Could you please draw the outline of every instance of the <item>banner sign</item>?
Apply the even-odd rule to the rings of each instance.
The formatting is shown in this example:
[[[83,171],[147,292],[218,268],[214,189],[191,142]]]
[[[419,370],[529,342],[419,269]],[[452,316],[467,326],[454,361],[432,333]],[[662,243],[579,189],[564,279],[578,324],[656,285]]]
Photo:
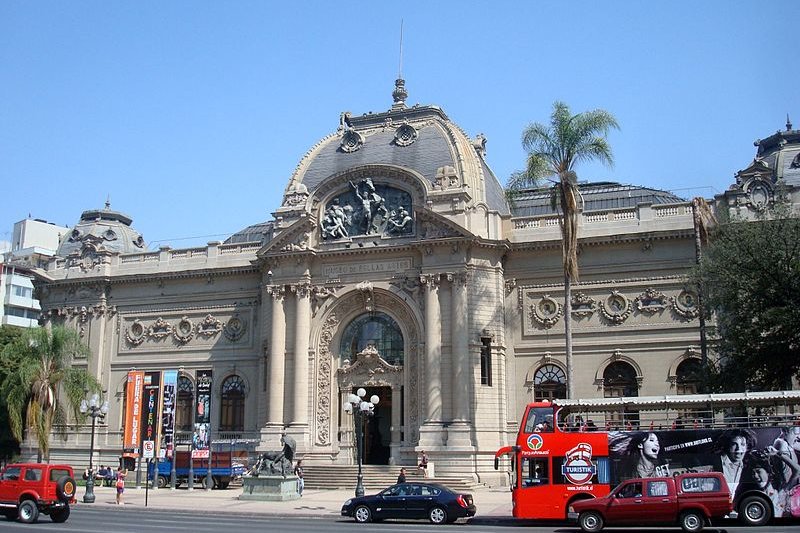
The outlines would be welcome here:
[[[733,495],[755,490],[764,492],[773,503],[775,517],[800,516],[800,426],[717,429],[704,427],[700,422],[697,428],[687,429],[639,431],[609,431],[609,458],[612,463],[612,484],[626,479],[671,476],[687,472],[722,472]]]
[[[141,427],[142,415],[141,411],[144,380],[144,372],[140,371],[129,371],[126,391],[125,422],[123,436],[123,452],[135,457],[139,457],[140,447]]]
[[[145,458],[151,458],[155,457],[156,445],[159,439],[160,421],[159,413],[160,401],[160,383],[161,373],[157,371],[155,372],[147,372],[144,377],[143,411],[142,432],[141,438],[143,448],[146,452]]]
[[[210,423],[211,395],[212,385],[212,370],[198,370],[196,375],[197,393],[193,442],[192,458],[209,458]]]
[[[173,370],[163,372],[162,379],[163,384],[162,388],[161,431],[161,442],[157,449],[157,455],[160,457],[172,458],[174,449],[175,410],[177,395],[177,383],[178,371]]]

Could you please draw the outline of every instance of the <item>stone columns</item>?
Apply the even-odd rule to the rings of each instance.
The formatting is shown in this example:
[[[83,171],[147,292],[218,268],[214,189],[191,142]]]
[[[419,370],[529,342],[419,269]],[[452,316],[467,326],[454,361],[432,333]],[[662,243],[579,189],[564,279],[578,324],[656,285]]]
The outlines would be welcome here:
[[[285,290],[283,286],[271,286],[266,290],[272,297],[272,312],[269,361],[267,388],[267,426],[278,426],[283,427],[284,419],[283,415],[284,407],[284,372],[285,366],[286,330],[284,304],[284,298]]]
[[[440,278],[438,274],[424,274],[420,279],[425,291],[425,355],[423,367],[423,389],[424,401],[423,424],[420,430],[420,447],[429,448],[443,445],[442,424],[441,334],[441,318],[439,296],[439,286]]]
[[[448,446],[471,446],[470,429],[470,408],[471,404],[470,389],[472,382],[472,377],[470,372],[469,335],[469,322],[467,280],[467,274],[464,272],[448,275],[451,285],[451,313],[450,320],[452,380],[452,422],[448,429]]]
[[[395,464],[398,457],[398,449],[401,445],[402,425],[401,413],[402,407],[401,385],[394,384],[391,388],[391,430],[390,453],[389,464]]]
[[[307,283],[292,286],[291,290],[296,294],[296,309],[294,337],[294,358],[293,377],[294,390],[290,428],[290,432],[299,444],[308,442],[308,414],[309,410],[308,391],[308,360],[311,311],[310,292],[311,286]]]

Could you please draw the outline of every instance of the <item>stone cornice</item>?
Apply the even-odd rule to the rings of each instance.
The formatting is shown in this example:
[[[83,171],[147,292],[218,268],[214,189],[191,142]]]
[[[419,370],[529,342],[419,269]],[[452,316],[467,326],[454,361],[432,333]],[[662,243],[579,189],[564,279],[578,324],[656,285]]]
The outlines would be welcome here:
[[[240,266],[215,269],[185,270],[170,272],[144,272],[136,274],[112,275],[106,275],[94,277],[86,277],[62,279],[54,278],[46,284],[51,287],[63,287],[78,286],[93,283],[119,284],[126,283],[150,283],[157,280],[169,280],[199,278],[211,278],[244,274],[254,274],[260,272],[256,266]]]
[[[612,244],[644,242],[662,240],[662,241],[679,239],[694,238],[694,233],[692,229],[686,230],[670,230],[662,232],[652,232],[630,233],[621,234],[617,233],[605,236],[582,237],[579,235],[578,242],[579,246],[600,246]],[[560,249],[562,241],[559,238],[545,241],[509,242],[511,251],[533,250],[556,249]]]

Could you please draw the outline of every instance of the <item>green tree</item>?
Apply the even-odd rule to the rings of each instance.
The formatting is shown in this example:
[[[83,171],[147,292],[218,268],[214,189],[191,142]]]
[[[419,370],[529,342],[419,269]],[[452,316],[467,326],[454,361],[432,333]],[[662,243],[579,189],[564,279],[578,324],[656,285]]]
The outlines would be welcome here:
[[[562,257],[565,289],[564,304],[565,347],[567,374],[567,396],[574,399],[575,393],[572,350],[571,315],[571,285],[579,276],[577,255],[578,221],[582,209],[575,166],[582,162],[597,161],[613,167],[613,156],[607,137],[609,130],[619,128],[616,119],[606,111],[598,109],[572,115],[568,106],[561,102],[554,102],[549,125],[534,122],[523,131],[522,143],[528,155],[526,169],[511,176],[508,187],[512,201],[518,191],[537,186],[545,179],[553,180],[551,202],[553,207],[561,212],[559,223],[562,235]]]
[[[2,431],[0,434],[0,462],[6,462],[12,459],[20,452],[20,443],[12,434],[7,431]],[[0,325],[0,354],[5,347],[10,344],[22,334],[23,329],[19,327],[6,325]],[[9,417],[5,395],[0,395],[0,427],[5,428],[10,427]],[[9,367],[3,364],[3,360],[0,358],[0,384],[8,374]]]
[[[756,222],[728,216],[723,217],[699,264],[692,273],[693,281],[703,288],[707,309],[714,314],[717,326],[713,344],[718,357],[710,366],[710,385],[716,390],[726,391],[791,389],[792,379],[800,379],[800,218],[781,205],[767,211]]]
[[[2,354],[2,366],[8,370],[0,386],[0,393],[6,400],[12,436],[23,442],[25,428],[29,431],[29,439],[37,441],[39,461],[44,457],[49,459],[50,435],[54,427],[66,427],[68,411],[76,421],[85,419],[78,409],[86,390],[99,392],[100,386],[96,379],[83,369],[72,366],[74,357],[89,358],[90,350],[75,330],[61,326],[55,326],[51,329],[38,327],[25,330],[18,338],[4,348]]]

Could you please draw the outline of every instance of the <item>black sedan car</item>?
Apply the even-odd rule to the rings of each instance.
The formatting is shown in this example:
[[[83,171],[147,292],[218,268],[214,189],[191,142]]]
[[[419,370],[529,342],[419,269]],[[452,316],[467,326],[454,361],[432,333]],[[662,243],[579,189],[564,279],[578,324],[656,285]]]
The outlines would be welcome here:
[[[456,493],[441,485],[425,483],[401,483],[390,487],[377,494],[349,499],[343,505],[340,515],[354,518],[356,522],[363,523],[391,518],[402,519],[428,519],[435,524],[449,523],[461,518],[475,516],[476,508],[473,502],[472,495]]]

